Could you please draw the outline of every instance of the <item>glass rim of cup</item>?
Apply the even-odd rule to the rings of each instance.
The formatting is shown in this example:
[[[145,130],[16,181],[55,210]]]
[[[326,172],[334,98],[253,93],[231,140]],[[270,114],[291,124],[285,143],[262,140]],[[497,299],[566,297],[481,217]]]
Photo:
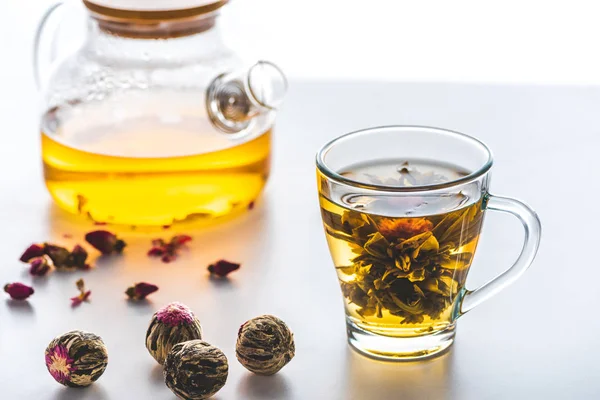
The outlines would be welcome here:
[[[316,156],[316,162],[318,170],[329,179],[341,184],[368,190],[388,192],[415,192],[430,191],[444,189],[462,185],[476,180],[488,172],[491,168],[493,164],[493,157],[490,149],[481,141],[469,135],[459,132],[437,127],[421,125],[387,125],[362,129],[350,132],[340,136],[326,143],[318,152]],[[346,177],[329,168],[325,160],[327,154],[333,147],[342,142],[358,136],[372,134],[376,132],[387,131],[391,130],[408,131],[425,131],[442,134],[464,140],[479,148],[486,154],[486,162],[479,168],[465,176],[457,179],[446,182],[426,185],[404,187],[367,183]]]

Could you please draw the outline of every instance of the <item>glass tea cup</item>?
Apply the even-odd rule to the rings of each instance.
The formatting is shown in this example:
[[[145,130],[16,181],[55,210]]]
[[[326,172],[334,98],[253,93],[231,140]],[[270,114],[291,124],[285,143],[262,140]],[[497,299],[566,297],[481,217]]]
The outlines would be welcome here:
[[[317,155],[318,190],[324,228],[344,299],[349,343],[359,352],[379,359],[406,360],[430,357],[450,347],[454,340],[456,319],[515,281],[532,263],[540,243],[541,225],[534,211],[518,200],[491,195],[489,189],[492,158],[490,150],[481,142],[464,134],[436,128],[413,126],[388,126],[357,131],[338,138],[325,145]],[[506,212],[516,216],[526,229],[523,250],[512,267],[478,289],[468,290],[465,284],[478,241],[486,210]]]

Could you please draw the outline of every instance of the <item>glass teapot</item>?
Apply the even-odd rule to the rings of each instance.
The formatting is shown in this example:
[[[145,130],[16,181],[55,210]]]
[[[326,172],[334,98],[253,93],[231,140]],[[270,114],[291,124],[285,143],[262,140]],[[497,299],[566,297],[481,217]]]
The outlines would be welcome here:
[[[83,0],[88,33],[81,47],[55,64],[47,80],[42,77],[42,42],[49,34],[48,22],[61,3],[52,6],[43,18],[37,33],[34,57],[36,80],[43,93],[43,111],[41,125],[42,151],[45,181],[50,194],[61,207],[71,212],[86,215],[98,222],[138,225],[166,225],[191,218],[212,219],[251,208],[269,176],[271,132],[276,112],[287,90],[287,79],[273,63],[261,61],[245,69],[238,57],[222,44],[216,25],[219,10],[227,0]]]

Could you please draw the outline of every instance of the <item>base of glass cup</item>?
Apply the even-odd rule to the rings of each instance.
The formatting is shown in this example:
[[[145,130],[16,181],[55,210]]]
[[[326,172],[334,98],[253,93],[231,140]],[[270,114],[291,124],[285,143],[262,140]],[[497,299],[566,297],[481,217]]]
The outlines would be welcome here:
[[[432,334],[415,337],[393,337],[376,334],[363,329],[358,326],[347,317],[347,327],[348,341],[352,348],[362,354],[376,359],[390,361],[411,361],[434,357],[440,355],[451,347],[454,341],[455,331],[455,324],[451,325],[442,331],[439,331]]]

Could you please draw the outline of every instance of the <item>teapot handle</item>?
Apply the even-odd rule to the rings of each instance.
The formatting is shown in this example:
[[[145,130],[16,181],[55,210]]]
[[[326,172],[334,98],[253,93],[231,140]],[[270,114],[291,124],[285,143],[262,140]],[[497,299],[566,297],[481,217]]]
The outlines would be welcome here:
[[[33,51],[33,61],[34,77],[36,86],[39,90],[42,85],[42,75],[40,57],[41,42],[48,22],[52,16],[60,7],[64,5],[63,1],[59,1],[49,7],[43,15],[38,25],[35,35]],[[53,62],[56,56],[53,47],[50,53],[49,62]]]

